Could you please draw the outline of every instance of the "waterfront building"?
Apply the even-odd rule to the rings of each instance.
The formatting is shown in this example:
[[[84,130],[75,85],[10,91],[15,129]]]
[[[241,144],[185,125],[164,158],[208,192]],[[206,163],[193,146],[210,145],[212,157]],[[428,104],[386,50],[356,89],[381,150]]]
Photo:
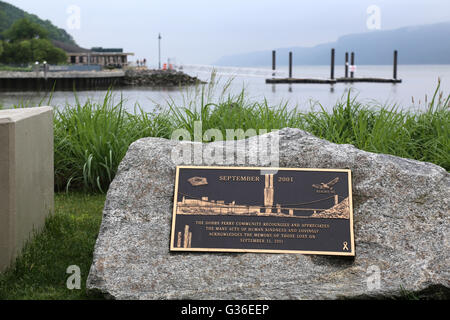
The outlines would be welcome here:
[[[75,45],[66,44],[59,41],[53,41],[53,44],[58,47],[65,51],[68,57],[67,63],[74,65],[99,65],[105,67],[115,67],[120,68],[128,65],[128,56],[134,56],[134,53],[130,53],[124,52],[122,48],[109,48],[95,47],[89,50]]]

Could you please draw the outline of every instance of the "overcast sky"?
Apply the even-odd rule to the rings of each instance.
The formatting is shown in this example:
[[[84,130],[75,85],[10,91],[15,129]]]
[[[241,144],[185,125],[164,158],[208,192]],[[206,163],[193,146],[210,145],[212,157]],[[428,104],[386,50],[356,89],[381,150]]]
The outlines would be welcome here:
[[[373,5],[379,8],[378,27],[382,30],[393,29],[404,26],[426,24],[450,21],[450,0],[387,0],[383,1],[369,0],[296,0],[229,0],[225,1],[213,0],[149,0],[5,0],[15,6],[49,20],[59,27],[66,29],[80,46],[88,48],[95,46],[124,48],[126,52],[134,52],[137,56],[131,60],[145,58],[152,64],[157,64],[158,54],[158,32],[162,33],[162,59],[176,58],[176,61],[189,64],[211,64],[223,55],[294,46],[310,46],[321,43],[336,40],[339,36],[352,33],[370,32],[366,21],[376,18],[373,11],[367,13],[368,8]],[[76,14],[79,8],[79,23]]]

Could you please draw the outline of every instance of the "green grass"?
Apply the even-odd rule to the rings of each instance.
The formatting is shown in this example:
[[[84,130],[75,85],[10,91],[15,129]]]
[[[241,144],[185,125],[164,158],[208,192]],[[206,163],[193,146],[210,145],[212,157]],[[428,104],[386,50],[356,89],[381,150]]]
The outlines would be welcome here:
[[[17,72],[15,71],[25,72],[29,72],[33,71],[33,68],[30,66],[22,67],[16,66],[12,66],[0,64],[0,71]]]
[[[92,255],[100,224],[102,211],[105,199],[104,195],[74,194],[55,194],[55,214],[47,219],[43,230],[34,236],[25,246],[13,267],[0,274],[0,300],[7,299],[78,299],[95,298],[86,296],[85,285],[90,266],[92,262]],[[66,274],[66,268],[71,265],[78,265],[81,270],[81,290],[68,290],[65,283],[70,274]]]
[[[140,109],[134,114],[125,111],[123,106],[124,102],[122,98],[116,103],[110,91],[105,97],[103,103],[95,103],[89,100],[82,104],[77,101],[76,105],[56,110],[54,123],[55,175],[55,187],[60,190],[79,189],[86,191],[96,191],[105,192],[115,175],[118,166],[125,154],[130,144],[141,137],[156,136],[168,137],[170,130],[165,118],[159,114],[145,113]]]
[[[377,153],[384,153],[417,160],[431,162],[450,170],[450,121],[449,96],[445,101],[440,94],[438,99],[431,102],[425,112],[415,112],[399,111],[397,107],[363,105],[349,95],[345,103],[338,103],[330,114],[323,110],[317,113],[310,112],[304,115],[302,128],[317,136],[339,144],[347,143],[355,145],[359,149]],[[439,93],[439,86],[435,92],[435,98]]]
[[[127,112],[124,107],[125,103],[124,99],[108,92],[101,103],[88,100],[82,103],[77,100],[76,104],[58,108],[55,115],[55,184],[57,190],[82,190],[92,192],[105,192],[115,175],[118,166],[132,142],[143,137],[157,137],[170,138],[175,129],[186,129],[193,138],[195,121],[202,121],[203,133],[212,128],[220,130],[225,138],[226,129],[241,129],[270,130],[288,127],[304,129],[321,138],[340,144],[352,144],[360,149],[372,152],[389,154],[434,163],[450,171],[450,95],[445,97],[438,84],[432,99],[428,104],[426,111],[418,112],[401,111],[397,106],[387,106],[374,103],[362,104],[350,93],[335,105],[329,113],[324,106],[316,105],[314,111],[302,112],[295,108],[289,108],[287,103],[272,106],[266,101],[249,101],[244,90],[236,95],[230,94],[226,83],[218,99],[213,97],[214,84],[207,86],[199,86],[187,92],[181,105],[171,100],[151,113],[146,113],[136,104],[134,112]],[[203,141],[210,142],[210,138],[205,136]]]

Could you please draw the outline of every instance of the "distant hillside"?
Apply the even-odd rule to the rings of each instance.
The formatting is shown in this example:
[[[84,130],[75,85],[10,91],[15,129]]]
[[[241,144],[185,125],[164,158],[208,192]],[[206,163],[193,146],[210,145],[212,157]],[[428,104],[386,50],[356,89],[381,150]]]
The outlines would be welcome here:
[[[0,35],[7,29],[17,20],[23,18],[27,18],[45,28],[48,32],[50,39],[58,41],[69,44],[76,45],[76,44],[71,35],[70,35],[63,29],[59,28],[55,26],[48,20],[43,20],[34,14],[30,14],[14,6],[0,0]]]
[[[330,63],[330,48],[336,48],[336,61],[340,63],[344,61],[345,52],[355,51],[355,64],[377,65],[392,64],[393,56],[393,50],[397,49],[399,53],[399,64],[450,64],[450,22],[431,25],[408,27],[393,30],[381,31],[373,31],[365,33],[342,36],[335,42],[321,44],[314,47],[297,47],[276,49],[277,53],[277,65],[288,65],[288,52],[293,51],[293,63],[297,65],[326,65]],[[219,59],[215,64],[227,66],[265,66],[271,65],[271,50],[225,56]]]

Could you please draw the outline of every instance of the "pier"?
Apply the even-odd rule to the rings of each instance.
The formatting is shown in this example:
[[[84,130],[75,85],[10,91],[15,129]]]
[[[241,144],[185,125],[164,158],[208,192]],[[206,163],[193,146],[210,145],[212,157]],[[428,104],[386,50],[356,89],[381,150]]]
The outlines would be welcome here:
[[[269,84],[284,84],[302,83],[306,83],[315,84],[313,83],[320,84],[334,84],[338,82],[336,79],[329,79],[309,78],[268,78],[270,79],[266,79],[266,83]]]
[[[400,83],[403,81],[400,79],[378,78],[367,77],[355,78],[348,78],[342,77],[344,78],[340,78],[336,79],[336,82],[351,82],[349,83],[356,82],[362,82],[381,83]]]
[[[106,89],[112,86],[122,86],[125,75],[124,71],[120,70],[118,71],[81,71],[59,72],[45,72],[41,71],[37,72],[0,72],[0,90],[25,91],[64,90]]]
[[[371,83],[400,83],[403,81],[397,78],[398,52],[397,50],[394,51],[393,62],[393,78],[361,77],[355,77],[356,66],[355,63],[355,53],[351,51],[350,58],[350,66],[349,63],[349,53],[345,52],[345,77],[335,78],[335,49],[331,48],[330,78],[297,78],[293,77],[292,67],[293,65],[293,53],[289,52],[289,78],[275,78],[276,70],[276,51],[272,50],[272,73],[273,77],[265,80],[266,84],[292,84],[296,83],[305,84],[325,84],[348,83],[362,82]],[[350,69],[350,77],[348,74]]]
[[[153,70],[144,68],[138,69],[128,68],[124,70],[104,71],[49,71],[45,72],[41,71],[19,72],[0,72],[0,90],[9,91],[46,91],[53,90],[62,91],[67,90],[71,91],[76,90],[98,90],[121,87],[172,87],[194,85],[204,83],[196,77],[190,76],[182,72],[171,70]]]

